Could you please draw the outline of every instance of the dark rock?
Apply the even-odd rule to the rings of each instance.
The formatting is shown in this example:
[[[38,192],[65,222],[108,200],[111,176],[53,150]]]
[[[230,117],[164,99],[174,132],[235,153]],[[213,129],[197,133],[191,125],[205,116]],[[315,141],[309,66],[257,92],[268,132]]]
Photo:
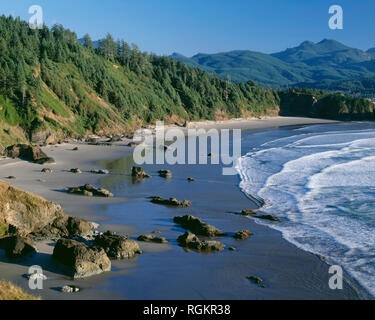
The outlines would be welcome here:
[[[164,178],[168,179],[172,178],[172,172],[169,170],[162,170],[158,171],[159,176]]]
[[[72,168],[70,171],[70,172],[78,174],[81,174],[83,172],[78,168]]]
[[[37,238],[44,238],[61,237],[76,236],[87,237],[92,233],[93,227],[92,223],[80,218],[74,217],[70,217],[65,215],[57,218],[51,223],[37,231],[32,233],[33,236]]]
[[[279,220],[278,218],[271,215],[263,215],[259,216],[255,216],[255,218],[266,220],[278,222],[280,222],[280,218]]]
[[[69,236],[69,232],[67,228],[68,217],[64,215],[57,218],[51,223],[50,223],[39,230],[32,232],[32,235],[37,238],[43,238],[60,237]]]
[[[94,169],[90,171],[91,173],[96,174],[101,174],[106,175],[104,174],[109,174],[109,171],[107,170],[101,170],[103,169],[96,170]]]
[[[68,188],[68,192],[72,194],[77,194],[87,196],[107,197],[113,197],[114,195],[107,190],[103,188],[95,188],[94,186],[87,184],[86,185],[78,187],[74,187]]]
[[[44,168],[40,171],[43,173],[51,173],[54,171],[52,169],[48,168]]]
[[[4,151],[5,156],[12,158],[19,158],[23,160],[30,161],[40,164],[49,163],[55,163],[54,159],[49,157],[42,151],[40,147],[23,144],[20,144],[16,145],[10,146]]]
[[[250,209],[251,210],[242,210],[241,215],[246,216],[255,216],[256,214],[256,212],[255,211]]]
[[[151,178],[151,176],[144,171],[141,167],[133,167],[132,170],[132,177],[139,178]]]
[[[202,241],[195,235],[189,232],[187,232],[183,235],[182,235],[177,239],[180,246],[191,249],[203,252],[221,251],[225,248],[224,244],[217,241]]]
[[[263,280],[261,278],[254,276],[250,276],[248,277],[247,278],[247,279],[257,284],[259,284],[263,283]]]
[[[123,236],[117,235],[109,231],[105,233],[95,237],[94,244],[98,246],[103,248],[109,257],[113,259],[118,259],[131,258],[138,254],[142,253],[139,246],[135,241]]]
[[[83,219],[75,217],[69,217],[67,221],[67,229],[69,233],[69,235],[77,235],[85,237],[91,234],[93,227],[92,223],[89,222]]]
[[[242,240],[248,239],[252,234],[250,231],[246,230],[242,230],[238,232],[233,236],[235,239]]]
[[[155,235],[142,235],[137,238],[138,241],[146,242],[161,243],[168,243],[168,240],[166,238],[154,236]]]
[[[153,196],[155,197],[151,197],[151,202],[157,204],[170,206],[179,207],[189,207],[192,205],[191,201],[186,200],[180,201],[179,201],[175,198],[165,199],[159,196]]]
[[[77,147],[75,147],[71,150],[74,151],[78,151],[80,149]]]
[[[181,217],[176,217],[174,218],[174,222],[181,225],[182,228],[189,230],[194,233],[198,235],[210,237],[220,236],[224,236],[226,234],[225,233],[215,227],[204,222],[200,219],[190,215],[186,215]]]
[[[36,250],[31,239],[29,237],[25,237],[20,235],[12,235],[7,237],[3,238],[0,239],[0,247],[2,247],[5,251],[6,255],[10,258],[20,258],[36,252]]]
[[[89,247],[81,242],[69,239],[61,239],[58,240],[53,252],[53,257],[68,268],[68,274],[76,278],[84,278],[112,270],[111,269],[111,262],[103,249],[96,247]]]

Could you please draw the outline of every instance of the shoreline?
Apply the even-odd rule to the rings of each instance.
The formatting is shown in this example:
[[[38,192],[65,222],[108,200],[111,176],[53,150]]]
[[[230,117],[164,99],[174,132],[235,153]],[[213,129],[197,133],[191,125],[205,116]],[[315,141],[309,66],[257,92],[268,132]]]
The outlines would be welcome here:
[[[4,180],[22,189],[33,193],[60,204],[63,208],[65,213],[99,223],[101,230],[111,229],[120,233],[134,235],[140,229],[133,225],[106,224],[109,218],[101,214],[97,207],[106,207],[121,204],[125,205],[132,201],[132,197],[122,196],[110,199],[89,198],[69,195],[61,190],[64,188],[89,183],[95,184],[99,182],[103,176],[92,174],[87,171],[97,168],[102,168],[97,163],[114,161],[131,155],[132,148],[126,146],[128,142],[119,142],[109,146],[90,145],[79,143],[48,146],[42,149],[49,155],[56,159],[57,165],[45,165],[55,170],[51,175],[41,174],[40,171],[44,166],[37,165],[18,160],[5,159],[0,161],[0,179],[5,176],[14,175],[18,179],[10,181]],[[306,125],[338,122],[334,121],[306,118],[293,118],[277,117],[258,120],[238,120],[216,123],[206,122],[201,126],[205,128],[214,127],[218,129],[224,128],[232,128],[236,125],[245,130],[263,130],[283,126]],[[115,269],[121,269],[83,281],[86,286],[97,287],[100,282],[102,287],[110,279],[123,273],[128,274],[129,268],[135,270],[138,266],[133,262],[123,261],[114,263]],[[42,294],[42,298],[75,299],[106,299],[102,292],[95,289],[84,290],[78,295],[66,295],[50,292]],[[274,230],[266,232],[263,228],[271,229],[264,226],[254,227],[252,222],[251,227],[270,235],[279,242],[286,242],[281,244],[293,252],[303,251],[296,255],[310,261],[308,257],[311,254],[295,247],[284,239],[279,232]],[[0,270],[3,277],[9,276],[18,285],[25,288],[24,279],[19,279],[17,272],[9,274],[4,267],[4,262],[0,262]],[[140,243],[146,253],[151,252],[166,252],[160,247]],[[45,254],[51,253],[51,247],[45,244],[38,249]],[[78,166],[83,172],[80,176],[67,171]],[[116,292],[106,288],[109,299],[117,297]],[[67,280],[57,279],[55,283],[67,283]],[[124,173],[111,173],[109,177],[116,175],[121,177]],[[237,183],[238,194],[243,194]],[[71,150],[78,145],[79,151]],[[349,286],[357,287],[355,282]],[[353,291],[364,289],[360,287]],[[46,182],[38,181],[39,178]],[[362,298],[366,297],[365,291]],[[293,250],[287,246],[293,246]],[[362,293],[358,293],[360,299]],[[321,259],[315,255],[316,259]],[[166,251],[171,250],[167,247]],[[121,293],[118,298],[122,297]]]

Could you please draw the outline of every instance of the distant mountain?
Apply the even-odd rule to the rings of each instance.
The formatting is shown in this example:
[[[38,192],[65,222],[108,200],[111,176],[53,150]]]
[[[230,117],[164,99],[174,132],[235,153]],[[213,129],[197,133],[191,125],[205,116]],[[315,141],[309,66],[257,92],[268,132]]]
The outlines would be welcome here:
[[[325,39],[318,43],[306,41],[296,47],[288,49],[284,51],[272,54],[267,54],[251,51],[233,51],[224,53],[210,54],[198,54],[190,58],[184,56],[179,54],[174,54],[170,57],[176,60],[185,62],[188,66],[197,67],[212,73],[214,72],[226,80],[229,74],[232,81],[237,82],[241,82],[252,80],[264,86],[280,87],[295,86],[301,83],[306,84],[310,83],[312,84],[328,80],[345,80],[366,78],[375,76],[375,48],[371,49],[366,52],[361,50],[349,47],[339,42],[332,40]]]
[[[229,73],[232,81],[237,82],[245,82],[249,80],[253,80],[262,84],[277,86],[284,86],[290,83],[295,83],[304,81],[309,75],[304,69],[297,66],[293,68],[287,63],[271,56],[263,53],[251,51],[230,51],[232,52],[213,54],[198,54],[190,58],[185,57],[177,54],[170,56],[178,61],[182,61],[192,67],[199,67],[208,72],[214,72],[226,80]]]
[[[336,41],[325,39],[316,44],[310,41],[306,41],[297,47],[288,49],[279,53],[271,54],[271,56],[275,57],[285,62],[292,63],[297,63],[299,62],[304,63],[310,66],[320,66],[324,64],[334,66],[338,65],[362,62],[372,60],[371,56],[361,50],[348,47]]]

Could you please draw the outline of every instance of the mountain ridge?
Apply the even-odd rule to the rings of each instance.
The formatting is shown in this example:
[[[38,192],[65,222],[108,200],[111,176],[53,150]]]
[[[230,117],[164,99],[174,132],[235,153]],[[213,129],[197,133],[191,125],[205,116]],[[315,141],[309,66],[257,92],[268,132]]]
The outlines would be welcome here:
[[[305,41],[295,47],[271,54],[248,50],[235,50],[213,54],[208,54],[200,53],[190,57],[186,57],[180,54],[174,53],[170,57],[179,61],[182,61],[190,66],[199,67],[208,72],[214,72],[225,80],[229,74],[233,82],[241,82],[251,80],[256,82],[264,86],[279,87],[298,86],[299,83],[310,83],[315,84],[318,82],[328,80],[339,80],[358,79],[375,76],[375,73],[370,62],[375,59],[375,48],[365,51],[347,46],[335,40],[324,39],[319,42]],[[258,70],[262,70],[261,74]]]

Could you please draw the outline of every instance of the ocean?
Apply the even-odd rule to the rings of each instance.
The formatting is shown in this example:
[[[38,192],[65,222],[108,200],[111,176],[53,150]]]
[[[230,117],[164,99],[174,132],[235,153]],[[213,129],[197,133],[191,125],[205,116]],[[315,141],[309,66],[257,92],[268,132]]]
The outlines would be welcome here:
[[[351,122],[347,123],[316,125],[289,129],[268,130],[245,135],[242,142],[243,150],[248,153],[239,159],[236,167],[241,178],[240,187],[244,193],[257,199],[262,204],[260,211],[274,215],[281,219],[280,223],[256,220],[257,222],[279,230],[285,239],[304,250],[324,257],[328,263],[342,266],[345,270],[373,295],[375,294],[375,124],[370,122]]]

